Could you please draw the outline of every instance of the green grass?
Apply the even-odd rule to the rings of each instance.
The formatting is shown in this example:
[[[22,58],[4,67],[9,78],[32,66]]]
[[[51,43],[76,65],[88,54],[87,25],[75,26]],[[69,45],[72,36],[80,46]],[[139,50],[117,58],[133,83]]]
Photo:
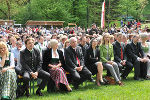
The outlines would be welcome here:
[[[141,81],[137,81],[133,80],[133,73],[131,73],[128,78],[128,80],[124,81],[123,81],[125,85],[123,87],[116,85],[109,85],[97,87],[94,83],[88,82],[84,82],[82,86],[81,84],[78,90],[73,90],[73,92],[69,93],[62,93],[58,92],[48,93],[47,94],[46,89],[41,92],[45,95],[42,97],[41,97],[31,94],[31,97],[28,98],[24,96],[24,97],[19,98],[18,100],[52,100],[150,100],[150,80]]]
[[[146,24],[142,24],[142,26],[140,27],[145,28],[146,25],[150,28],[150,23],[146,23]]]

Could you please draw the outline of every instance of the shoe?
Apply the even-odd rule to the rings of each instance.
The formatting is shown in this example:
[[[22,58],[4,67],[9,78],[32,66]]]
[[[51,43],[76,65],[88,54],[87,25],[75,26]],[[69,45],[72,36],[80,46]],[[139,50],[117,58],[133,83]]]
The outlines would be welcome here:
[[[96,82],[92,77],[88,80],[91,82],[95,83]]]
[[[122,81],[123,80],[127,80],[127,77],[123,76],[121,76]]]
[[[136,77],[134,77],[134,80],[141,81],[145,81],[143,79]]]
[[[43,96],[43,95],[40,90],[37,90],[36,93],[38,96]]]
[[[72,88],[71,90],[68,90],[68,92],[72,92]]]
[[[150,76],[146,76],[146,80],[150,80]]]
[[[77,89],[79,88],[79,84],[75,83],[73,83],[74,88]]]
[[[119,85],[120,86],[124,86],[124,85],[121,81],[116,83]]]
[[[119,86],[123,86],[125,85],[121,82],[117,84],[119,84]]]
[[[99,81],[101,85],[106,85],[107,83],[103,81],[104,82]]]

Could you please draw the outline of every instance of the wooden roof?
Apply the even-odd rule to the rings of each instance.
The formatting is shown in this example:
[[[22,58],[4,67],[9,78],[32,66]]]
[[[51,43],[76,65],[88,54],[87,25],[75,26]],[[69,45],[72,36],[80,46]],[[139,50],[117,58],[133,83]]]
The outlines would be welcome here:
[[[0,25],[14,25],[14,21],[12,20],[0,20]]]
[[[68,23],[68,26],[76,26],[76,23]]]
[[[48,25],[59,26],[63,26],[64,21],[34,21],[30,20],[26,22],[26,25],[32,26],[37,25]]]

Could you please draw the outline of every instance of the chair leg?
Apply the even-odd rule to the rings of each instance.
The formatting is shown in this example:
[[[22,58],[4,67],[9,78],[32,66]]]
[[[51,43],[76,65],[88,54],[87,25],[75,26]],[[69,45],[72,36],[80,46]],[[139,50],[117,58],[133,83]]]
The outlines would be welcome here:
[[[34,90],[35,86],[34,88],[35,82],[34,84],[34,79],[32,79],[29,81],[30,89],[30,95],[32,91],[31,91],[33,87],[33,93],[34,95]],[[32,87],[32,85],[33,85],[33,86]]]
[[[32,80],[29,81],[30,89],[30,95],[31,93],[31,89],[32,88],[31,84],[32,86],[31,82]]]
[[[33,95],[34,93],[34,78],[33,80]]]

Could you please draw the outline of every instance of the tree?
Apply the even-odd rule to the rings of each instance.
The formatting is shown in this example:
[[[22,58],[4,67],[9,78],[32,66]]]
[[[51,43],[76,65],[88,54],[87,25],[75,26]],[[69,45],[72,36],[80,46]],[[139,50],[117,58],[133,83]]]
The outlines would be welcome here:
[[[20,8],[18,7],[26,4],[30,1],[28,0],[0,0],[0,13],[2,18],[10,20],[12,18],[10,17],[14,15],[19,12],[18,11],[18,10],[15,9]]]
[[[120,0],[118,7],[120,8],[119,11],[121,15],[132,16],[135,18],[139,19],[141,17],[142,13],[143,10],[148,3],[148,0],[131,0],[133,1],[129,0]]]
[[[55,21],[53,20],[65,21],[65,24],[70,23],[68,22],[75,23],[79,26],[83,26],[84,27],[89,26],[93,23],[95,23],[99,26],[100,26],[101,14],[102,7],[102,3],[104,0],[0,0],[0,19],[11,19],[17,21],[17,23],[19,23],[26,24],[24,23],[28,20],[46,20]],[[106,22],[109,18],[109,20],[118,19],[123,16],[132,16],[135,18],[142,18],[142,14],[143,10],[148,3],[148,0],[110,0],[105,0],[105,11],[105,18]],[[109,1],[110,1],[110,7],[109,5]]]

